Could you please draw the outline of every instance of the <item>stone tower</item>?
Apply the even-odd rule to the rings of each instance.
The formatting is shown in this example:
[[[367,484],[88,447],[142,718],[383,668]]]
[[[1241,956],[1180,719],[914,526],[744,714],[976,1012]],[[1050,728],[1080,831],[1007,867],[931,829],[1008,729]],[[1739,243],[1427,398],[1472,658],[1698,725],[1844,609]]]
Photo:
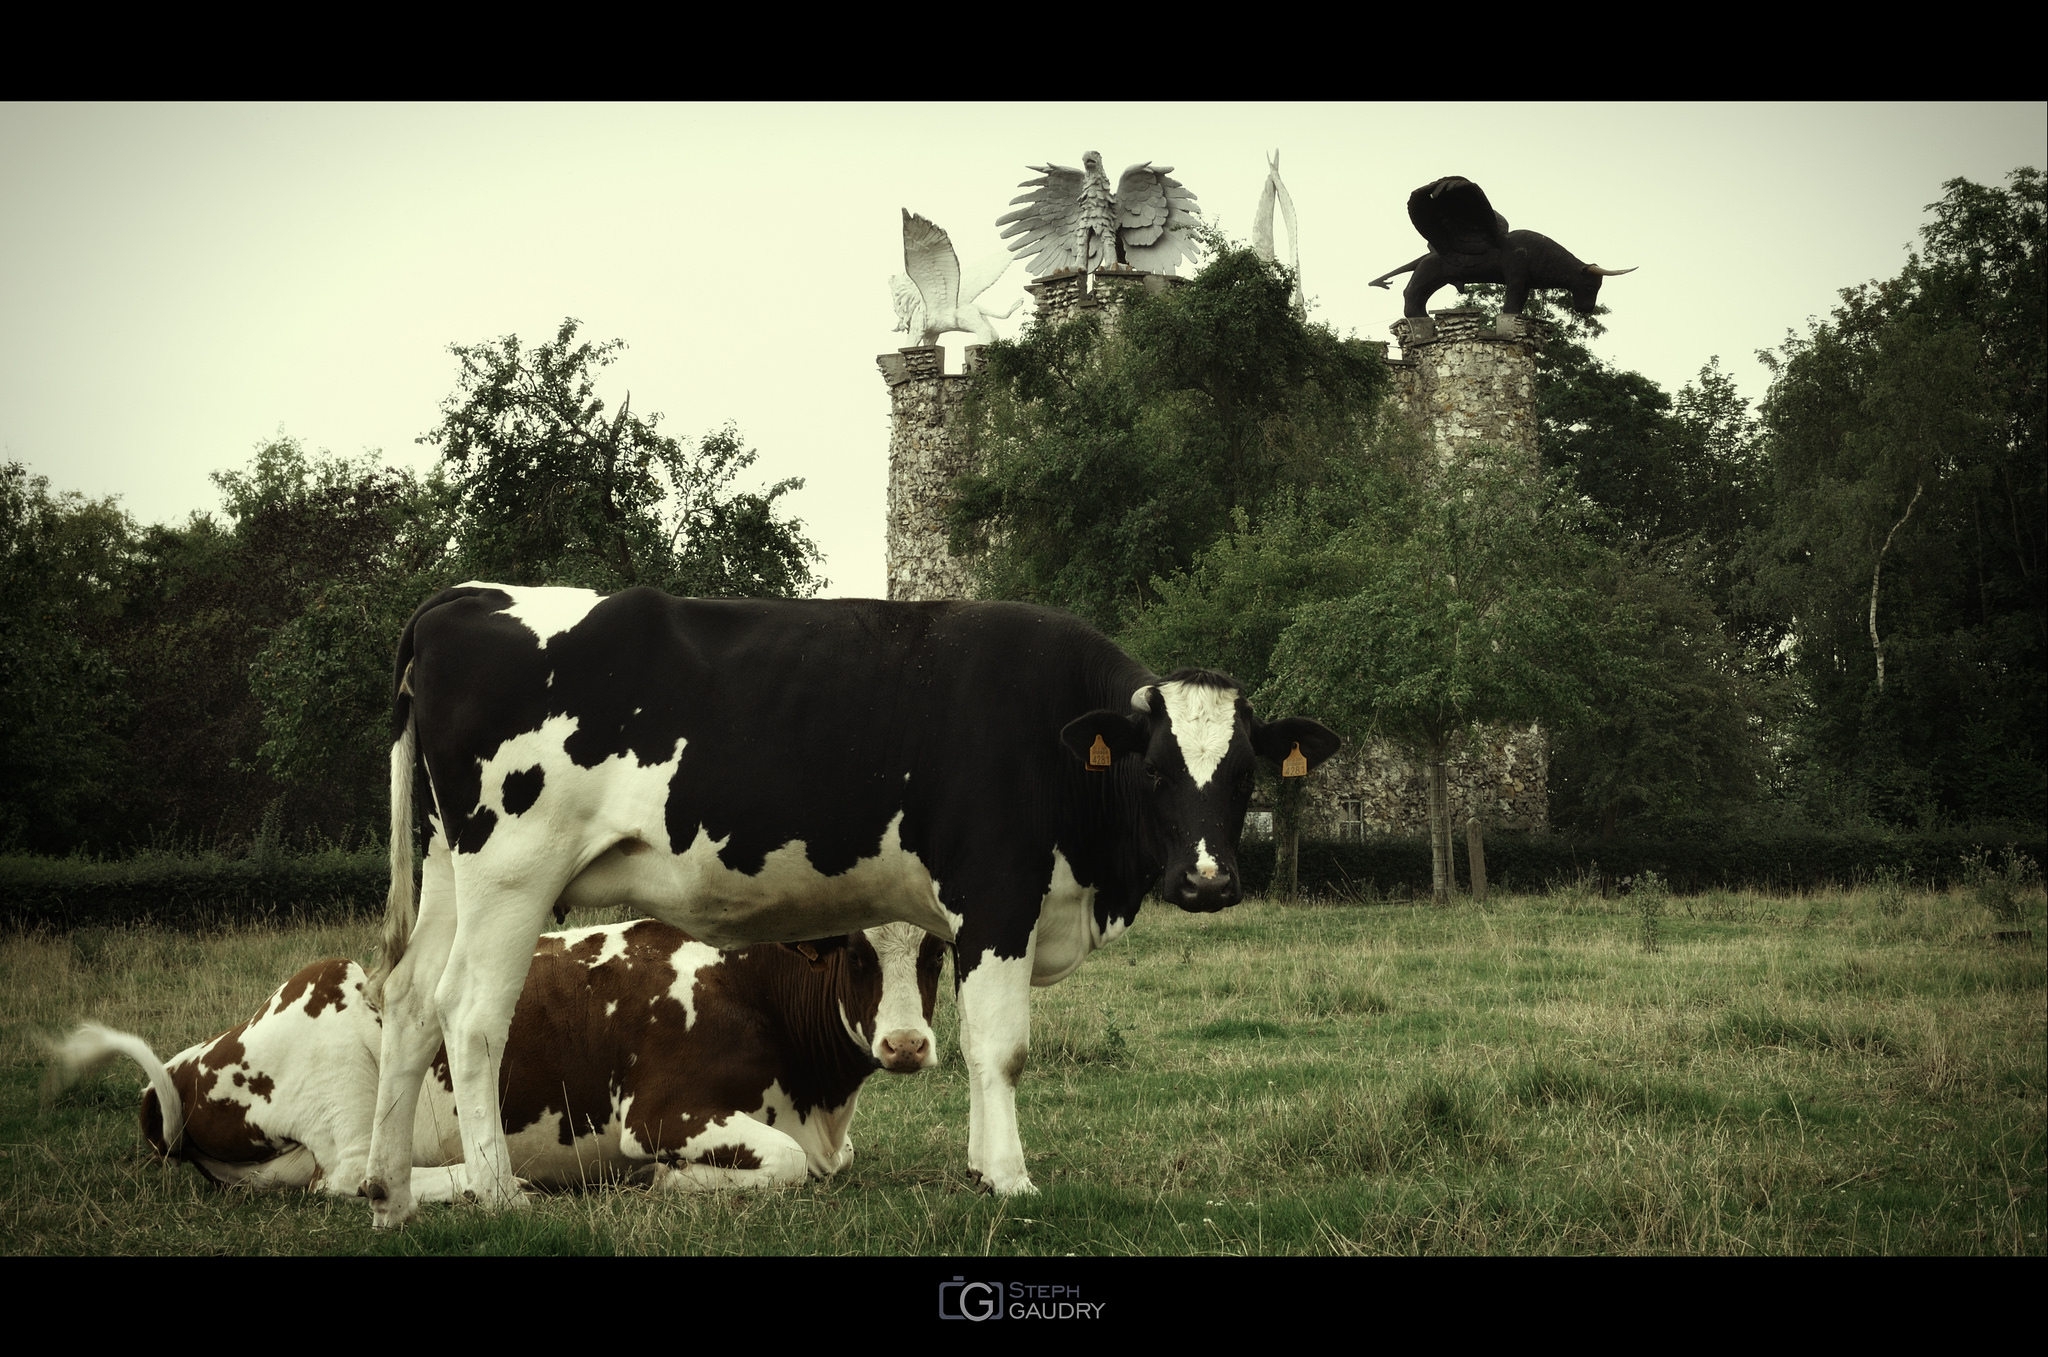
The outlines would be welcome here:
[[[887,502],[886,568],[888,599],[909,601],[972,598],[972,584],[966,562],[949,554],[943,512],[952,481],[967,469],[965,441],[958,434],[970,376],[979,368],[982,345],[965,348],[962,373],[946,374],[943,346],[911,346],[876,358],[891,399],[890,469]],[[1025,287],[1034,298],[1039,323],[1058,324],[1089,311],[1099,312],[1107,326],[1114,327],[1123,297],[1133,292],[1158,292],[1184,281],[1176,276],[1119,268],[1102,268],[1091,278],[1075,269],[1055,272]]]

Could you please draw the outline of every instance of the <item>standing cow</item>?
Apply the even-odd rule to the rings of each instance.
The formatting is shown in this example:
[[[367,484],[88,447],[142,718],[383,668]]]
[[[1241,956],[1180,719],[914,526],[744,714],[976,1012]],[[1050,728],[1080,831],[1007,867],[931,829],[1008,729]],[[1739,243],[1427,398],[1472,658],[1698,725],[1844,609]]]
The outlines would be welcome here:
[[[904,923],[852,934],[830,950],[769,945],[723,955],[659,920],[643,920],[543,935],[510,1027],[500,1111],[516,1175],[537,1185],[565,1187],[626,1178],[667,1190],[783,1187],[838,1171],[853,1157],[848,1131],[859,1089],[874,1069],[914,1073],[937,1059],[930,1027],[944,944]],[[135,1059],[149,1080],[140,1111],[144,1136],[160,1155],[190,1162],[215,1183],[261,1189],[302,1188],[355,1196],[364,1175],[377,1089],[381,1023],[366,997],[367,975],[355,962],[336,958],[307,966],[273,993],[250,1019],[161,1063],[141,1038],[87,1023],[55,1050],[65,1076],[118,1054]],[[411,1192],[416,1200],[455,1200],[468,1189],[461,1130],[446,1061],[436,1058],[421,1088],[412,1144]]]
[[[1235,855],[1257,756],[1309,768],[1337,750],[1339,739],[1313,720],[1260,721],[1228,677],[1193,669],[1161,679],[1069,615],[1013,603],[679,600],[643,587],[604,597],[583,590],[470,584],[440,593],[415,612],[398,646],[393,724],[393,888],[387,911],[384,1050],[366,1192],[379,1225],[399,1225],[414,1212],[407,1172],[421,1076],[445,1035],[472,1189],[486,1204],[514,1203],[519,1189],[493,1109],[503,1042],[534,940],[555,906],[631,905],[721,947],[827,936],[896,919],[952,942],[971,1097],[969,1168],[1000,1194],[1032,1192],[1015,1117],[1015,1088],[1027,1057],[1030,986],[1057,982],[1130,924],[1148,890],[1189,911],[1219,911],[1242,897]],[[414,768],[422,766],[436,812],[415,924],[409,846]]]

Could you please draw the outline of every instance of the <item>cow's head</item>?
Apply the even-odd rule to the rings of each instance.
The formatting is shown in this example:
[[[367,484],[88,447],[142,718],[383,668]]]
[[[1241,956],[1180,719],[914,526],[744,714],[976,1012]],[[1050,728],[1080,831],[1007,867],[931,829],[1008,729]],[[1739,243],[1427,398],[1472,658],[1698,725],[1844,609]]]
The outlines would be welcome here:
[[[1162,897],[1188,911],[1211,912],[1237,903],[1243,895],[1235,854],[1251,793],[1254,761],[1261,757],[1282,765],[1299,749],[1304,773],[1334,754],[1342,741],[1326,727],[1304,717],[1262,722],[1242,699],[1235,680],[1209,671],[1183,669],[1164,681],[1136,689],[1128,712],[1094,711],[1070,723],[1062,731],[1062,743],[1086,765],[1101,768],[1104,760],[1136,769],[1138,796],[1149,798],[1148,822],[1158,835],[1155,850],[1164,867],[1159,887]]]
[[[872,1034],[870,1052],[882,1068],[897,1073],[914,1073],[938,1063],[936,1040],[931,1027],[946,944],[915,925],[899,922],[876,927],[848,937],[849,943],[862,939],[872,951],[876,973],[872,981],[861,986],[875,995],[871,1021],[858,1024]]]

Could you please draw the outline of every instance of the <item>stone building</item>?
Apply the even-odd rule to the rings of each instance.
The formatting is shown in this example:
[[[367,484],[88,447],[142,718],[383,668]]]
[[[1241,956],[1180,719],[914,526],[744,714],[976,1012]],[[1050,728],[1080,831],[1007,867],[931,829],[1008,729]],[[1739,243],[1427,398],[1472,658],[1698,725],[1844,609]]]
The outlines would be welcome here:
[[[1543,339],[1535,324],[1490,327],[1476,310],[1439,311],[1420,324],[1404,319],[1391,327],[1403,351],[1388,362],[1394,377],[1394,399],[1443,457],[1458,454],[1476,442],[1500,447],[1534,472],[1537,464],[1534,356]],[[941,346],[915,346],[877,357],[891,400],[887,562],[888,597],[907,600],[972,597],[966,562],[949,555],[942,510],[951,480],[966,468],[964,442],[955,437],[969,377],[979,365],[980,345],[966,348],[962,373],[947,374]],[[1312,775],[1303,829],[1310,838],[1356,838],[1371,834],[1426,834],[1428,825],[1425,770],[1383,741],[1369,741],[1341,752]],[[1547,830],[1547,744],[1541,730],[1533,727],[1490,729],[1455,755],[1446,767],[1453,824],[1475,815],[1489,829]],[[1055,322],[1096,309],[1113,326],[1121,297],[1136,291],[1156,292],[1184,281],[1173,276],[1104,268],[1092,276],[1063,271],[1029,285],[1040,319]]]

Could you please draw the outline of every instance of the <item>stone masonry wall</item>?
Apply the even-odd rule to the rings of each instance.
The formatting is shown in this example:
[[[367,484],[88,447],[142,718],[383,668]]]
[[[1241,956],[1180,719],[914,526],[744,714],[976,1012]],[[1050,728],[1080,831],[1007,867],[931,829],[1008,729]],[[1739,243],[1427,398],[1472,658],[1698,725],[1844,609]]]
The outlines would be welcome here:
[[[949,554],[943,512],[954,479],[965,470],[966,453],[952,435],[965,399],[968,377],[978,365],[981,345],[967,347],[962,374],[945,374],[943,346],[915,346],[877,357],[892,403],[885,562],[890,600],[971,599],[972,588],[966,560]]]
[[[1513,327],[1519,333],[1504,337],[1475,310],[1455,310],[1433,314],[1422,326],[1404,318],[1390,327],[1403,346],[1402,361],[1394,366],[1396,397],[1410,420],[1422,429],[1442,458],[1462,453],[1475,443],[1487,443],[1515,453],[1532,472],[1538,464],[1534,357],[1543,339],[1540,325],[1525,321]]]

